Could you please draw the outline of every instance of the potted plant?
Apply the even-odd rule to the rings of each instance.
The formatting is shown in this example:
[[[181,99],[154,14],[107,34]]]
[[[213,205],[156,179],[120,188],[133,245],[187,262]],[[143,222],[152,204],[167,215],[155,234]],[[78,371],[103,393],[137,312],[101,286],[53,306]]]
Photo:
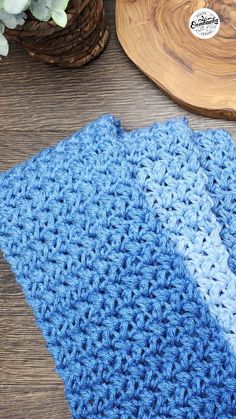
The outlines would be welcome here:
[[[109,35],[107,23],[104,10],[103,0],[0,0],[0,56],[7,56],[9,49],[8,40],[17,40],[25,47],[31,56],[34,56],[45,63],[54,64],[66,67],[78,67],[87,63],[100,54],[107,44]]]

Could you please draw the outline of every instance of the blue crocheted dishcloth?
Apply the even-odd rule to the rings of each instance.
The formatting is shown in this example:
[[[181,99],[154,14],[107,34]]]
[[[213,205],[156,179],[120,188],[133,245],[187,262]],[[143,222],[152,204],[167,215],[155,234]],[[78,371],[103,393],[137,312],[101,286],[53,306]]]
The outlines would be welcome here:
[[[104,116],[62,142],[0,176],[0,245],[35,314],[37,323],[43,334],[55,362],[57,371],[62,378],[73,418],[89,419],[210,418],[236,418],[236,150],[230,137],[224,130],[192,132],[185,119],[172,120],[128,133],[123,130],[119,122],[111,116]]]

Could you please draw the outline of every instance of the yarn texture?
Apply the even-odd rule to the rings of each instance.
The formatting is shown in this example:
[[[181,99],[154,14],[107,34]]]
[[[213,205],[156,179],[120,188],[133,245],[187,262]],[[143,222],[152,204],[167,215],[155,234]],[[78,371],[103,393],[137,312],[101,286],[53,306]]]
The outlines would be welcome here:
[[[70,137],[27,161],[0,175],[0,246],[30,304],[65,387],[65,393],[74,419],[150,419],[177,418],[181,419],[236,418],[236,152],[234,144],[228,133],[222,130],[192,131],[186,119],[177,119],[155,124],[147,128],[126,132],[115,118],[109,115],[101,117]]]

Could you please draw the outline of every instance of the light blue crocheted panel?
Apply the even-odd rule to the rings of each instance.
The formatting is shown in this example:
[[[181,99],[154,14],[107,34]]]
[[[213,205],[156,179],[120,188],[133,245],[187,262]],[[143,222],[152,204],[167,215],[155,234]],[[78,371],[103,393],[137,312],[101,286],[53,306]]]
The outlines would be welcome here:
[[[107,419],[219,418],[236,418],[235,302],[235,259],[236,255],[235,216],[235,148],[228,134],[223,131],[192,132],[184,119],[174,120],[127,134],[112,116],[105,116],[90,124],[78,133],[0,176],[0,245],[26,295],[55,362],[57,370],[64,382],[66,394],[73,418]]]

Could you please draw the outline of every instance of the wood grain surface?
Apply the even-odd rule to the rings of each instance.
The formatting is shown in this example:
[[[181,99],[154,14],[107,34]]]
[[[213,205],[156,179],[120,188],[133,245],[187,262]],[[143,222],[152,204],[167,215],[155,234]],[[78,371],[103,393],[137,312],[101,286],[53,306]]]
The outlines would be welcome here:
[[[86,67],[76,70],[66,70],[41,64],[31,58],[18,46],[13,47],[9,57],[0,63],[1,86],[0,93],[0,171],[5,170],[57,141],[103,113],[112,113],[121,119],[126,130],[146,125],[158,120],[179,116],[188,115],[192,128],[201,129],[222,127],[228,130],[236,140],[236,123],[200,117],[186,112],[168,98],[129,61],[119,45],[115,34],[114,15],[115,2],[111,0],[106,0],[106,7],[111,29],[110,42],[103,55]],[[69,409],[65,400],[62,383],[54,371],[53,363],[46,349],[40,333],[35,325],[31,310],[27,305],[21,291],[7,265],[1,257],[0,262],[0,419],[16,418],[21,419],[66,419],[70,417]]]
[[[236,29],[235,25],[236,13],[236,0],[213,0],[209,1],[199,0],[148,0],[116,0],[116,16],[118,37],[127,54],[142,71],[179,104],[199,114],[204,115],[236,120],[236,57],[235,53],[236,45]],[[192,14],[201,8],[209,8],[216,12],[218,21],[220,25],[219,30],[215,36],[208,39],[200,39],[193,34],[189,27],[189,21]]]

